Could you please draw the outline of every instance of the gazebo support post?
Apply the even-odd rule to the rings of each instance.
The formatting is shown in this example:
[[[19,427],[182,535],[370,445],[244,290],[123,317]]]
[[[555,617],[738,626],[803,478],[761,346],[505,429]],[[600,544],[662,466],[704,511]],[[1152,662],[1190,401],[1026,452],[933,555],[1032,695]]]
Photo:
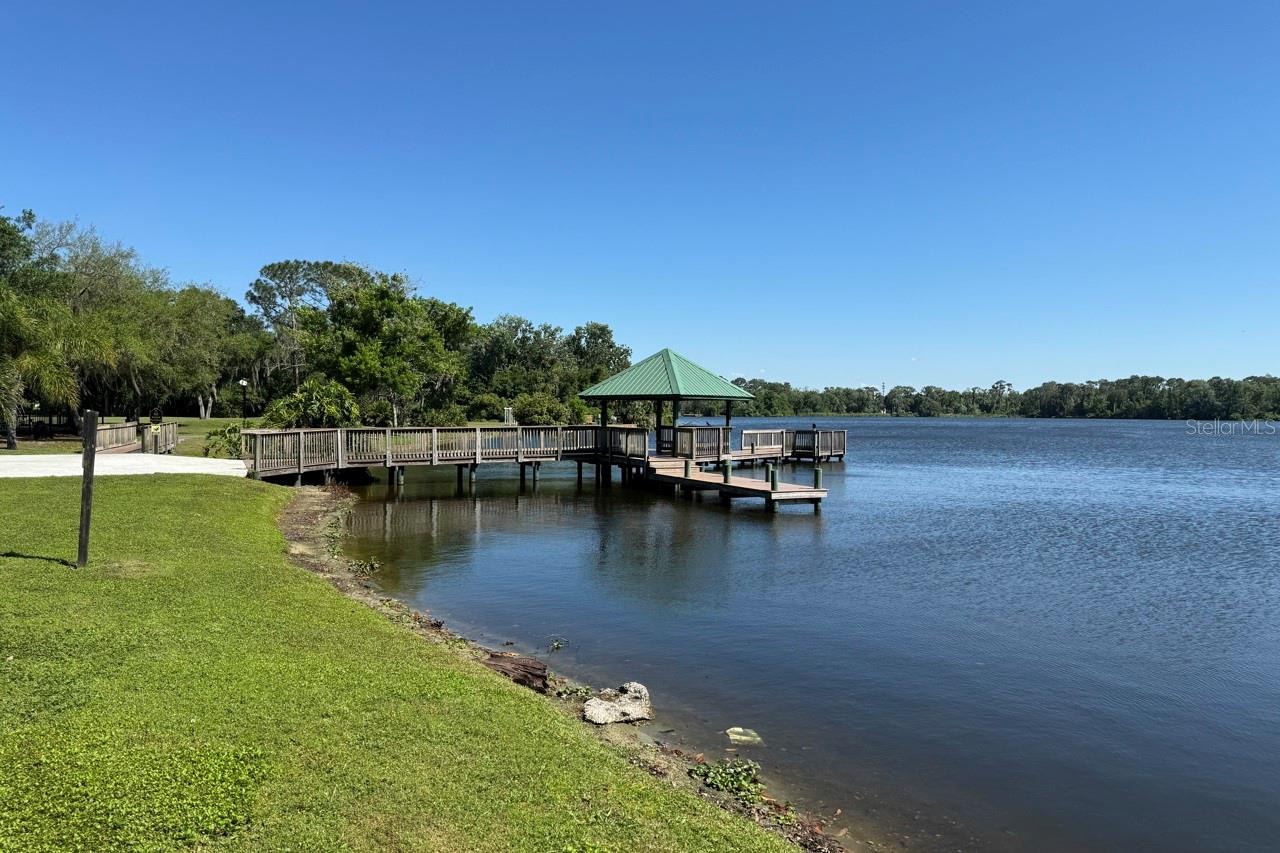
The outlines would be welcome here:
[[[725,405],[725,435],[723,441],[722,452],[726,454],[731,453],[731,426],[732,410],[733,404],[732,400],[726,400]]]
[[[601,470],[603,483],[607,486],[611,485],[612,475],[611,449],[608,432],[608,400],[604,398],[601,402],[600,422],[601,420],[600,434],[604,463]]]

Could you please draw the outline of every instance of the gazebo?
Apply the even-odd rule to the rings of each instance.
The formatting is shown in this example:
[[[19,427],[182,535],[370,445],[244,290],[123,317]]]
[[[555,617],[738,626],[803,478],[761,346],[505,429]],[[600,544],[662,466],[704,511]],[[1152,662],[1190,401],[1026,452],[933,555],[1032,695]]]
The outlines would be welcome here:
[[[608,410],[610,401],[651,401],[654,405],[657,430],[657,448],[659,455],[669,455],[674,448],[674,436],[682,401],[725,401],[725,428],[731,427],[733,401],[754,399],[752,394],[669,349],[664,349],[578,394],[581,399],[600,403],[601,427],[608,427]],[[670,426],[663,426],[666,401],[672,404]]]

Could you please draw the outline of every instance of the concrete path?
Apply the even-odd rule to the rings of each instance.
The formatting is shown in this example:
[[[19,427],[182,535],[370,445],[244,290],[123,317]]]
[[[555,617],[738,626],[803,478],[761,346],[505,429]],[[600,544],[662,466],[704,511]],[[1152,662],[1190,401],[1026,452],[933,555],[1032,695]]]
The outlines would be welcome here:
[[[242,460],[236,460],[133,453],[135,454],[97,454],[95,462],[95,475],[136,475],[162,473],[196,473],[243,477],[247,475],[247,470]],[[81,455],[77,454],[52,454],[0,456],[0,478],[70,476],[80,476],[82,472]]]

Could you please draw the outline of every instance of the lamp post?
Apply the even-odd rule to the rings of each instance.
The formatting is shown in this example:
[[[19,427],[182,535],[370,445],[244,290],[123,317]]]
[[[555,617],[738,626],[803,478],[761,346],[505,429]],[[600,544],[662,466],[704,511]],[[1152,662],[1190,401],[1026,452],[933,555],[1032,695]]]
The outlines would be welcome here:
[[[247,389],[249,384],[247,380],[243,379],[239,379],[239,384],[242,390],[242,429],[247,426],[247,418],[246,414],[247,410]]]

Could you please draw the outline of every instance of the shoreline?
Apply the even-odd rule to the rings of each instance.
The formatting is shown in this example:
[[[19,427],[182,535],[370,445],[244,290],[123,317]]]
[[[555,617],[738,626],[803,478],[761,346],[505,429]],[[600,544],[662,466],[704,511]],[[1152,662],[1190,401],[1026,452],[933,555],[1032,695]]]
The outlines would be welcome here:
[[[300,487],[278,515],[277,524],[286,541],[288,561],[321,577],[344,596],[368,606],[389,621],[427,641],[453,649],[459,656],[481,662],[492,656],[515,656],[513,652],[490,648],[448,629],[443,622],[381,591],[370,573],[360,573],[341,552],[348,512],[359,498],[343,486],[329,487]],[[623,752],[630,761],[658,779],[740,815],[802,849],[822,853],[834,853],[854,849],[881,851],[899,847],[897,840],[859,828],[859,837],[836,837],[825,832],[826,821],[765,795],[762,803],[751,805],[699,783],[689,772],[704,762],[702,755],[664,744],[635,725],[619,724],[597,726],[582,719],[583,691],[595,689],[549,672],[549,690],[541,695],[562,712],[571,716],[605,743]]]

